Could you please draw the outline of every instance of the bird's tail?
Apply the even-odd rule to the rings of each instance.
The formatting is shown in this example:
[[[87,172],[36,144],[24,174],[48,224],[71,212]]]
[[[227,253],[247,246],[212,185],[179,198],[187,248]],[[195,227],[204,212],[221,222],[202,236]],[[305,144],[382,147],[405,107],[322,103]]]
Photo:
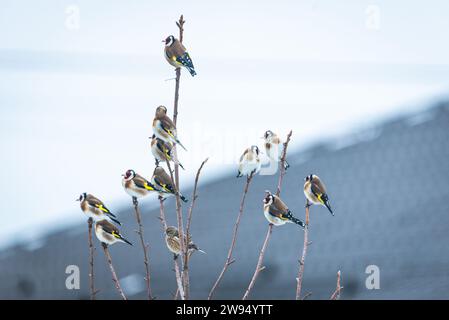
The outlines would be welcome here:
[[[123,237],[120,237],[120,241],[121,240],[126,243],[132,246],[134,245],[129,241]]]
[[[175,139],[176,143],[180,145],[186,152],[187,150],[179,140],[180,139]]]
[[[327,208],[332,215],[333,217],[334,215],[334,213],[331,207],[328,199],[327,198],[324,202],[325,207]]]
[[[120,220],[119,222],[115,217],[114,215],[114,217],[110,215],[108,215],[109,219],[118,225],[121,226]]]
[[[189,72],[190,73],[192,77],[198,74],[196,72],[193,68],[190,67],[186,67]]]
[[[188,201],[188,199],[184,197],[184,196],[180,194],[180,198],[183,202],[187,203]]]
[[[306,225],[305,224],[303,221],[295,217],[290,213],[292,212],[288,212],[286,217],[291,221],[296,224],[302,227],[303,228],[305,228]]]
[[[287,161],[286,159],[284,162],[284,170],[287,171],[288,169],[289,167],[290,169],[290,165]]]

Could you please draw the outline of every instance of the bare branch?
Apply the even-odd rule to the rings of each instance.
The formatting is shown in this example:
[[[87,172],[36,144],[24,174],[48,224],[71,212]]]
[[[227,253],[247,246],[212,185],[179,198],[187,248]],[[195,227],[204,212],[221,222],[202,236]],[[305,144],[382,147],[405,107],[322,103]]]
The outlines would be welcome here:
[[[179,293],[181,293],[181,299],[185,301],[185,296],[182,282],[180,270],[179,265],[177,259],[174,259],[175,277],[176,277],[177,289],[176,293],[174,297],[175,301],[177,298]],[[161,198],[159,198],[160,204],[160,215],[159,219],[160,219],[163,229],[164,235],[166,230],[168,225],[167,224],[165,215],[164,200]]]
[[[145,280],[146,282],[148,299],[151,300],[153,299],[151,288],[151,282],[150,269],[149,262],[148,245],[145,244],[144,235],[144,230],[141,218],[141,214],[138,205],[138,201],[136,197],[133,197],[133,203],[135,211],[136,220],[138,225],[138,230],[136,231],[139,236],[143,251],[144,255],[144,262],[146,275]]]
[[[242,299],[243,300],[247,299],[255,283],[260,272],[265,269],[262,265],[265,253],[270,237],[271,237],[273,225],[270,222],[268,229],[266,237],[262,247],[260,251],[258,262],[254,273],[250,283]],[[277,189],[276,194],[278,196],[280,195],[283,178],[285,174],[285,164],[288,145],[291,139],[292,131],[290,131],[284,144],[283,152],[280,163],[280,171]]]
[[[186,232],[185,232],[187,239],[191,239],[190,229],[191,225],[193,209],[195,204],[198,197],[197,193],[199,177],[202,169],[205,164],[208,160],[207,157],[202,163],[197,172],[195,180],[194,187],[192,195],[191,202],[188,213],[186,225]],[[189,262],[190,256],[187,249],[184,254],[184,260],[183,277],[185,285],[185,292],[189,292],[190,283],[189,272]]]
[[[341,273],[340,269],[337,273],[337,282],[336,289],[330,298],[330,300],[338,300],[340,299],[341,291],[343,287],[341,287]]]
[[[92,233],[93,219],[89,218],[87,222],[88,224],[88,234],[89,254],[89,272],[90,292],[90,299],[95,301],[96,297],[96,293],[99,291],[95,289],[94,278],[94,253],[95,249],[93,245],[92,237]]]
[[[177,146],[175,145],[173,149],[174,151],[175,172],[175,176],[173,180],[173,174],[170,167],[168,161],[167,163],[172,179],[174,185],[177,191],[176,194],[176,209],[178,226],[178,230],[180,239],[181,249],[181,257],[185,256],[186,249],[186,245],[184,239],[184,235],[182,217],[182,210],[180,197],[179,190],[179,161],[177,151]],[[174,101],[174,105],[173,122],[176,127],[178,114],[179,94],[180,78],[181,74],[181,70],[179,67],[175,69],[176,77],[175,94]],[[178,22],[176,23],[179,29],[179,40],[182,44],[183,38],[184,25],[185,21],[182,14],[181,15]],[[186,298],[188,298],[188,292],[186,292]],[[183,280],[183,286],[185,286],[185,283]],[[183,288],[185,292],[185,287]],[[183,263],[183,261],[180,262]]]
[[[309,210],[310,206],[307,200],[306,207],[306,226],[304,232],[304,242],[302,254],[301,258],[299,262],[299,269],[297,278],[296,299],[296,300],[300,300],[301,295],[302,283],[303,280],[305,259],[307,254],[307,250],[309,243],[308,237],[309,225]]]
[[[208,296],[208,300],[211,300],[213,296],[225,273],[230,265],[236,261],[232,258],[232,254],[235,247],[237,236],[239,226],[240,222],[243,212],[245,202],[249,187],[253,177],[253,172],[251,175],[247,179],[240,204],[240,208],[235,224],[234,223],[233,235],[231,243],[225,263],[223,268],[216,281],[210,291]]]
[[[261,267],[269,240],[272,233],[273,224],[270,223],[268,227],[267,235],[266,236],[262,247],[260,253],[258,261],[255,272],[254,273],[250,283],[242,299],[242,300],[246,300],[248,297],[254,285],[259,274],[264,268],[265,267]]]
[[[292,135],[292,131],[290,131],[287,136],[286,142],[284,144],[283,152],[281,158],[279,165],[280,165],[280,172],[279,176],[277,189],[276,194],[278,196],[280,195],[283,179],[285,175],[285,164],[287,152],[288,145],[290,141]]]
[[[109,265],[112,276],[112,278],[116,288],[123,300],[127,300],[127,299],[120,285],[119,281],[112,263],[112,259],[108,249],[108,245],[104,243],[102,243],[103,248],[104,250],[105,256]]]

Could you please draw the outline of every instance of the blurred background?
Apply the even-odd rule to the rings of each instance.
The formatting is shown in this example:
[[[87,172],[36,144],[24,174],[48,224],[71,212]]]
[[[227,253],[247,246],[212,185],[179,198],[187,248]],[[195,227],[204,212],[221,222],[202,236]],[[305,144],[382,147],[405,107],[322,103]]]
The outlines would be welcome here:
[[[181,13],[186,18],[184,41],[199,74],[194,79],[184,71],[181,80],[178,133],[189,152],[179,151],[185,170],[181,176],[181,192],[190,196],[195,173],[204,158],[210,158],[202,173],[192,232],[195,240],[209,254],[193,256],[191,268],[192,298],[205,299],[225,260],[245,180],[235,178],[237,161],[244,149],[252,144],[262,145],[261,135],[269,128],[284,137],[291,128],[293,132],[288,158],[291,165],[284,182],[283,199],[298,217],[304,218],[303,177],[316,172],[326,183],[337,216],[331,217],[324,208],[311,208],[310,246],[305,268],[304,293],[311,292],[310,299],[327,299],[335,288],[336,271],[342,270],[343,299],[449,299],[449,256],[447,227],[449,222],[449,44],[447,40],[449,2],[438,0],[421,3],[398,0],[345,1],[344,6],[328,0],[195,2],[172,1],[166,4],[154,1],[24,1],[0,0],[0,126],[1,168],[0,298],[38,299],[88,299],[87,230],[86,219],[75,200],[84,191],[100,197],[124,224],[123,233],[133,242],[138,243],[130,197],[121,189],[121,174],[131,168],[149,179],[155,166],[148,144],[155,108],[163,103],[173,113],[174,71],[164,60],[162,39],[179,33],[175,23]],[[235,252],[236,263],[231,266],[217,292],[217,298],[240,298],[252,275],[268,224],[262,214],[263,190],[275,189],[277,176],[257,176],[250,189]],[[251,298],[294,299],[298,261],[303,246],[303,232],[292,224],[275,229],[265,259],[266,269],[262,272]],[[149,242],[154,294],[161,299],[170,299],[176,289],[171,256],[165,247],[155,195],[141,200],[146,236]],[[141,247],[117,244],[111,250],[118,274],[129,298],[145,298],[144,272]],[[96,271],[98,298],[118,299],[97,240]],[[82,279],[80,290],[66,290],[66,265],[79,265]],[[380,290],[368,290],[365,285],[368,265],[378,265],[380,272]],[[168,223],[176,224],[173,198],[166,201]]]

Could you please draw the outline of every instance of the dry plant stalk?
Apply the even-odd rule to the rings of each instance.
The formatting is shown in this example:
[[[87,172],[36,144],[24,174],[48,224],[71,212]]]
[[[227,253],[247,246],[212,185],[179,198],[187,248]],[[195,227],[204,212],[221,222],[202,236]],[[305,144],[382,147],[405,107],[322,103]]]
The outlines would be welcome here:
[[[152,300],[153,298],[151,288],[151,279],[150,275],[149,256],[148,251],[149,245],[145,243],[144,236],[144,227],[143,229],[141,214],[138,205],[138,201],[136,197],[133,197],[133,203],[135,211],[136,219],[138,226],[138,230],[136,230],[136,232],[139,236],[143,251],[144,255],[144,262],[146,275],[145,278],[147,289],[148,300]]]
[[[242,299],[242,300],[246,300],[255,284],[255,283],[260,272],[266,268],[262,266],[264,257],[269,240],[271,236],[273,226],[270,222],[268,229],[263,245],[261,249],[255,271],[248,287]],[[280,167],[280,172],[276,194],[278,196],[280,195],[283,179],[285,175],[285,164],[288,145],[291,139],[292,131],[290,131],[284,144],[284,148],[281,160],[279,163]]]
[[[330,298],[330,300],[338,300],[340,299],[341,291],[344,288],[342,287],[341,286],[341,272],[340,269],[337,273],[337,282],[336,289]]]
[[[179,270],[181,270],[179,268],[178,259],[174,259],[174,267],[177,286],[177,290],[175,295],[174,297],[175,301],[180,293],[181,297],[181,300],[185,300],[185,296],[184,291],[182,284],[181,274]],[[166,230],[168,226],[166,221],[165,212],[164,201],[161,197],[159,198],[160,204],[160,216],[159,218],[162,224],[163,230],[164,235]]]
[[[112,263],[112,259],[108,249],[108,245],[104,243],[102,243],[103,248],[104,250],[105,256],[107,260],[112,276],[112,278],[116,288],[123,300],[127,300],[127,299],[122,289],[114,268]]]
[[[188,213],[187,218],[186,226],[186,230],[185,234],[187,239],[191,239],[190,229],[191,225],[193,209],[195,204],[198,197],[197,193],[199,178],[202,169],[208,160],[207,157],[202,163],[197,172],[195,180],[194,187],[192,195],[191,202]],[[185,285],[185,291],[186,299],[190,298],[189,297],[190,286],[189,271],[189,262],[190,256],[186,250],[184,257],[183,255],[184,259],[183,277]]]
[[[240,208],[233,230],[233,234],[231,243],[224,266],[216,281],[210,291],[208,296],[208,300],[211,300],[214,294],[224,275],[230,265],[236,261],[232,257],[233,251],[235,247],[237,236],[241,218],[243,214],[244,205],[249,188],[251,182],[253,177],[253,172],[251,175],[247,179],[240,204]]]
[[[90,294],[90,299],[95,301],[96,297],[96,293],[99,291],[95,290],[94,277],[94,253],[95,249],[93,245],[92,234],[93,220],[92,218],[88,218],[88,233],[89,255],[89,272]]]
[[[309,215],[310,205],[307,199],[306,204],[306,214],[305,212],[306,218],[306,227],[304,231],[304,242],[302,254],[301,258],[299,261],[299,268],[298,275],[296,279],[297,281],[296,296],[296,300],[300,300],[301,298],[302,280],[303,282],[304,268],[305,260],[309,243],[308,237],[309,223]]]
[[[167,163],[173,183],[175,188],[176,194],[176,208],[178,229],[179,237],[180,237],[181,257],[185,256],[187,244],[185,244],[184,237],[182,210],[181,201],[179,191],[179,162],[177,152],[177,147],[178,146],[174,145],[174,159],[175,167],[174,169],[175,175],[173,180],[173,173],[168,162]],[[173,123],[177,125],[178,110],[179,96],[179,91],[181,71],[180,67],[175,69],[176,75],[175,95],[174,100]],[[179,29],[179,40],[182,44],[183,37],[184,25],[185,21],[182,14],[176,24]],[[181,279],[184,287],[185,285],[184,279]]]

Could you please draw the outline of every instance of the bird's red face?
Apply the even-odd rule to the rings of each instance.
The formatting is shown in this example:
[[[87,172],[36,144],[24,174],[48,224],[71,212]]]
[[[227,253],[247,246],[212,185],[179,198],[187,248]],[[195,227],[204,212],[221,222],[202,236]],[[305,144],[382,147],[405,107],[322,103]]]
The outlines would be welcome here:
[[[125,173],[125,174],[122,175],[126,181],[127,180],[131,179],[135,176],[135,172],[134,171],[130,169],[129,171],[128,169]]]
[[[174,36],[171,35],[169,36],[164,40],[161,42],[164,42],[166,46],[171,46],[173,43],[175,39]]]

